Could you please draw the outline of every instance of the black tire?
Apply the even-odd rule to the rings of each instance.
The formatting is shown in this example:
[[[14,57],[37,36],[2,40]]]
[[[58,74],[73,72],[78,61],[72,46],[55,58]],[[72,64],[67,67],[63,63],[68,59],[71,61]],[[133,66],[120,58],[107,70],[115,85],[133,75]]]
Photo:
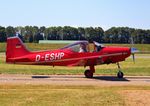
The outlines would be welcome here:
[[[93,73],[89,70],[85,70],[84,74],[86,78],[93,78]]]
[[[123,72],[119,71],[117,74],[118,79],[119,78],[123,78],[124,75]]]

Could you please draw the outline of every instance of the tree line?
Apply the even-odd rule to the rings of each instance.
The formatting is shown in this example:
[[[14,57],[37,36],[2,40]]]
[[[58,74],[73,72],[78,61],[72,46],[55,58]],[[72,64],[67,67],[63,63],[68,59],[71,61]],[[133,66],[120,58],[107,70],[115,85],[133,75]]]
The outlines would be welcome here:
[[[102,43],[131,43],[131,41],[134,41],[134,43],[143,44],[150,44],[150,30],[137,29],[133,28],[125,27],[113,27],[105,31],[100,27],[85,27],[87,28],[82,27],[78,27],[78,28],[68,26],[60,27],[62,26],[54,27],[47,27],[47,28],[44,26],[40,27],[34,26],[16,27],[9,26],[7,27],[0,26],[0,42],[6,42],[7,38],[7,37],[16,36],[16,35],[20,37],[24,42],[30,42],[28,43],[36,42],[36,43],[40,40],[86,40],[91,41],[89,42],[96,41]]]

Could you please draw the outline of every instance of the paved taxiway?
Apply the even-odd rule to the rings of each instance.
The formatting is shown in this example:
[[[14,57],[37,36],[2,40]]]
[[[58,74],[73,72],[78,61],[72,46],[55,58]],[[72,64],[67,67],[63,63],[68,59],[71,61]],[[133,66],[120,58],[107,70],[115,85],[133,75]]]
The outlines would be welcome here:
[[[94,78],[90,79],[85,78],[84,75],[31,75],[13,74],[1,74],[0,77],[0,84],[10,84],[14,85],[19,84],[26,84],[39,85],[43,84],[42,85],[48,84],[53,85],[88,85],[105,86],[115,86],[132,85],[149,85],[150,87],[150,76],[125,76],[124,78],[120,79],[114,76],[107,76],[95,75]]]

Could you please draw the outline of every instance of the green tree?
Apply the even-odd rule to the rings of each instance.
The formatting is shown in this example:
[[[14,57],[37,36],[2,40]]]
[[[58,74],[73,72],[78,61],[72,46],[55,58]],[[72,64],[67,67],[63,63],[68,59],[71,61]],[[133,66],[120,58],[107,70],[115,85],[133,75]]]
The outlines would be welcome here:
[[[9,25],[6,29],[6,33],[8,37],[16,36],[15,35],[15,31],[14,27],[10,26]]]
[[[5,28],[5,27],[0,26],[0,42],[5,42],[7,37],[6,35]]]
[[[81,27],[78,27],[78,34],[79,40],[85,40],[85,29]]]

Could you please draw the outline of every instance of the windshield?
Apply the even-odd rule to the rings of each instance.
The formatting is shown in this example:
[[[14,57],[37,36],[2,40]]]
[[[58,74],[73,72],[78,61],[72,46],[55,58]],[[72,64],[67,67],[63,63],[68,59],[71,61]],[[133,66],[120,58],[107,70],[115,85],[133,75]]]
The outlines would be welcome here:
[[[61,49],[70,49],[75,52],[88,52],[89,51],[88,46],[88,41],[78,41],[78,42],[68,45]]]

